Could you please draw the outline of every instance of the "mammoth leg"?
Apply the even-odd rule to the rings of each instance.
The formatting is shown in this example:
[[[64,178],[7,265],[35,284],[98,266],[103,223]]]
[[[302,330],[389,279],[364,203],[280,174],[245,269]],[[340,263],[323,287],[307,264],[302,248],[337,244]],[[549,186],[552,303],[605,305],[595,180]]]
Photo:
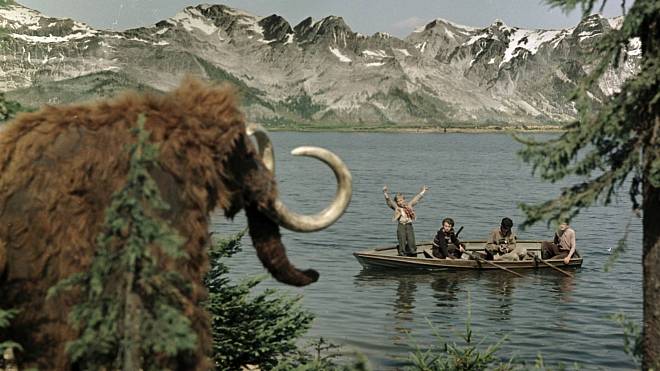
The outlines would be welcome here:
[[[278,225],[272,221],[257,209],[256,205],[250,205],[245,208],[248,221],[249,231],[251,237],[258,256],[261,262],[278,281],[295,286],[305,286],[318,280],[319,275],[316,271],[311,269],[303,271],[296,269],[289,261],[286,255],[285,248],[282,243]]]

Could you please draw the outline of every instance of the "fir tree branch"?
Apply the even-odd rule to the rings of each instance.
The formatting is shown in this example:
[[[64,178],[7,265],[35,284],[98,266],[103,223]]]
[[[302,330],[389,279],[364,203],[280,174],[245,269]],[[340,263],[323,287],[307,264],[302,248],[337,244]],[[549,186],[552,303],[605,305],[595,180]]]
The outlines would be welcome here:
[[[81,331],[79,338],[67,344],[67,353],[80,367],[92,369],[161,369],[184,359],[197,345],[197,338],[190,321],[183,311],[183,304],[190,293],[190,286],[175,270],[164,270],[160,261],[163,257],[178,260],[189,258],[183,248],[184,241],[159,215],[169,207],[160,197],[158,188],[149,171],[158,166],[158,146],[149,142],[150,134],[145,128],[146,116],[140,114],[134,133],[137,141],[128,148],[130,166],[124,188],[115,193],[107,210],[104,228],[98,237],[94,259],[89,269],[61,281],[49,290],[49,296],[56,295],[65,290],[79,289],[81,301],[73,307],[69,317],[72,324]]]

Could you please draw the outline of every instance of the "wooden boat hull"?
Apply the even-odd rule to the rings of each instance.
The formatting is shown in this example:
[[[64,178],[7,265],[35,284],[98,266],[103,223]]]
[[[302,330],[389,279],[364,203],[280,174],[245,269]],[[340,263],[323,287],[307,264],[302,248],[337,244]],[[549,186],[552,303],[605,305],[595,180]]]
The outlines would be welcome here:
[[[360,264],[367,268],[386,268],[409,269],[440,270],[499,270],[499,268],[478,260],[471,260],[457,259],[451,260],[434,258],[428,254],[432,246],[430,242],[426,242],[417,245],[418,257],[410,257],[398,256],[396,246],[382,247],[353,253]],[[497,260],[493,262],[502,267],[515,270],[526,269],[553,268],[531,258],[519,261],[513,261]],[[549,259],[545,261],[562,269],[567,268],[576,268],[581,266],[583,259],[576,253],[569,263],[565,264],[562,259]],[[540,258],[541,241],[521,241],[517,243],[524,246],[529,253],[533,253]],[[474,254],[484,251],[485,241],[463,241],[468,251]],[[422,253],[427,250],[426,254]]]

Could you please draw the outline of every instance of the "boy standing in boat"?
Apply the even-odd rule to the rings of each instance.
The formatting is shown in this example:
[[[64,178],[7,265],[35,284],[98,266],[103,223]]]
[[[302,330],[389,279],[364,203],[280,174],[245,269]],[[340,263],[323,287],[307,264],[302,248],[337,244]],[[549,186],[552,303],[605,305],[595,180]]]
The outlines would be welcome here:
[[[575,231],[566,222],[562,222],[559,226],[558,230],[555,234],[553,241],[542,241],[542,259],[559,258],[563,258],[565,264],[569,264],[570,260],[576,251],[576,238]]]
[[[517,246],[517,237],[512,230],[513,222],[510,218],[506,217],[502,219],[500,227],[492,230],[490,233],[486,246],[487,260],[508,260],[513,261],[522,260],[526,255],[526,249],[521,246]]]
[[[389,196],[387,185],[384,185],[383,191],[386,202],[389,207],[395,211],[392,220],[398,222],[397,230],[398,248],[398,255],[416,257],[416,245],[413,226],[412,224],[416,217],[413,207],[419,202],[428,189],[424,184],[419,192],[408,204],[405,200],[403,194],[397,192],[393,203]]]
[[[454,222],[452,218],[443,219],[441,228],[437,232],[433,241],[432,253],[434,257],[442,259],[451,259],[460,258],[463,252],[465,252],[464,246],[458,239],[453,227],[454,227]]]

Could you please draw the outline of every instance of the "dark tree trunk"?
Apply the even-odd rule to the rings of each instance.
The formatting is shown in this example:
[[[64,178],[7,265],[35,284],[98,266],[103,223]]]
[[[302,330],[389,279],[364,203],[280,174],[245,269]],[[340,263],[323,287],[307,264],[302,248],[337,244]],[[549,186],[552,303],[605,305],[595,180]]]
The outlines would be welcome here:
[[[644,306],[643,311],[644,315],[643,336],[643,370],[653,369],[660,370],[660,189],[645,184],[644,188],[643,241],[643,286]]]
[[[643,253],[642,257],[643,271],[643,313],[644,317],[643,330],[642,369],[647,370],[651,369],[660,370],[660,188],[653,186],[650,181],[653,161],[660,155],[660,112],[658,112],[658,102],[653,103],[647,102],[650,121],[650,131],[643,155],[643,239]],[[657,12],[646,18],[640,26],[643,31],[640,35],[642,43],[642,54],[647,59],[654,61],[655,69],[660,59],[660,17]],[[643,1],[645,7],[651,7],[652,1]],[[656,86],[656,93],[658,83],[656,70],[656,79],[652,84]]]
[[[654,187],[648,178],[651,173],[651,159],[657,155],[658,147],[653,143],[657,142],[660,128],[660,117],[656,117],[650,144],[644,154],[644,169],[645,179],[643,179],[643,253],[642,257],[643,271],[643,316],[644,320],[643,327],[643,346],[642,369],[647,370],[651,369],[660,370],[660,188]]]

